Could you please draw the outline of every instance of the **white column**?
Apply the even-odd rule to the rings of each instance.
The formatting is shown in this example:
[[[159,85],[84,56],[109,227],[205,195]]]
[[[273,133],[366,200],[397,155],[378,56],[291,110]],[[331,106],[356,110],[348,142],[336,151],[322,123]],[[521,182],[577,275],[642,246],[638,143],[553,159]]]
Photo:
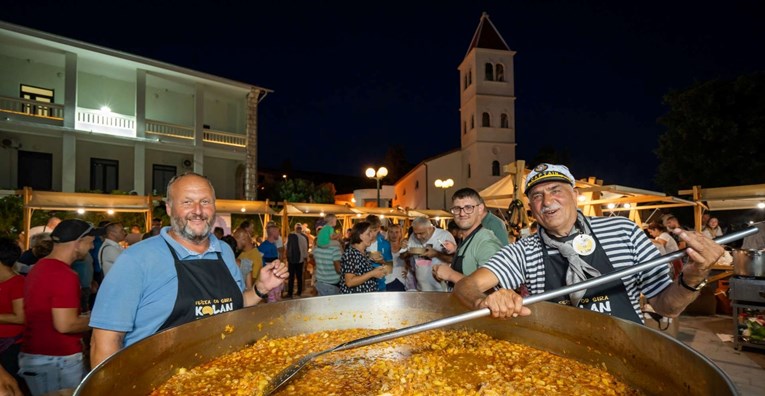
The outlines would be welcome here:
[[[61,185],[62,192],[75,192],[75,185],[77,169],[76,168],[76,137],[70,132],[65,131],[62,136],[62,162],[61,166],[62,172],[62,181]],[[87,174],[85,171],[83,174]]]
[[[193,168],[194,172],[199,174],[204,175],[204,144],[203,140],[204,128],[204,90],[202,85],[197,85],[195,93],[195,124],[194,147],[195,145],[194,154],[194,163]]]
[[[146,177],[145,147],[145,143],[141,142],[137,142],[134,146],[134,181],[133,190],[136,191],[137,195],[145,195],[146,185],[145,181]]]
[[[136,137],[141,138],[145,137],[146,121],[146,71],[139,68],[136,72],[136,101],[135,105],[136,117]]]
[[[74,129],[77,103],[77,55],[73,53],[66,53],[65,58],[65,82],[64,93],[64,119],[63,124],[64,128]]]
[[[194,153],[194,158],[193,171],[201,175],[204,175],[204,150],[201,148],[195,148]]]

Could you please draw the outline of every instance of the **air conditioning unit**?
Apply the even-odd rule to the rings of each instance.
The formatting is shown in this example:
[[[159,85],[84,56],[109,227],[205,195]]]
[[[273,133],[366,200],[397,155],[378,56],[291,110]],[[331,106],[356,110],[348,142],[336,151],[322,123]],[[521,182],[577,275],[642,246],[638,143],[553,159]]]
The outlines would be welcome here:
[[[189,170],[193,168],[193,161],[189,159],[184,159],[182,162],[183,168]]]
[[[0,140],[0,146],[3,148],[19,149],[22,146],[20,142],[13,138],[9,138],[5,137],[1,139]]]

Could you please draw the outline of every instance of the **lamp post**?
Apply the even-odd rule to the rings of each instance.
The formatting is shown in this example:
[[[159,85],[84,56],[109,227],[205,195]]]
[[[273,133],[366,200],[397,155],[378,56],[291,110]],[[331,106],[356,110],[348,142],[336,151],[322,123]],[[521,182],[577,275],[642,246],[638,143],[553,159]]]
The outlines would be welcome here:
[[[380,180],[386,176],[387,176],[388,172],[387,168],[381,167],[376,170],[370,167],[366,171],[365,173],[367,177],[376,180],[377,198],[377,207],[380,207]]]
[[[446,190],[454,185],[454,180],[450,178],[445,180],[437,179],[436,179],[434,183],[435,187],[444,189],[443,190],[443,207],[445,211],[446,209]]]

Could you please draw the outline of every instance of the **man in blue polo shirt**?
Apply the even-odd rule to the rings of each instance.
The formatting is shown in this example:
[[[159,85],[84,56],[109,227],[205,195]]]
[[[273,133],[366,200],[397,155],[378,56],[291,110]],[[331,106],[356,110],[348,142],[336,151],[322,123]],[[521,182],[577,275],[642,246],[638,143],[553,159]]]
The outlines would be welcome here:
[[[93,367],[115,352],[161,330],[193,321],[205,317],[257,304],[274,288],[282,284],[289,274],[286,265],[276,260],[262,268],[253,288],[245,290],[245,285],[231,249],[227,244],[220,242],[211,232],[215,216],[215,197],[214,188],[207,178],[195,173],[187,173],[174,178],[168,183],[166,207],[171,219],[171,226],[162,229],[158,238],[150,238],[136,244],[121,254],[104,280],[91,316],[90,325],[93,329],[91,355],[91,363]]]

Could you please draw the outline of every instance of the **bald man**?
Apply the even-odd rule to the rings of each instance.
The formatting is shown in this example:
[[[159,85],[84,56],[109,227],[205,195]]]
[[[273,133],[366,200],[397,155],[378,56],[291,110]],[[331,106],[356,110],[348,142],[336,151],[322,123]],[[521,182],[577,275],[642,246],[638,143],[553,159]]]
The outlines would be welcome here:
[[[90,324],[93,329],[91,352],[91,363],[93,367],[115,352],[161,330],[180,325],[208,316],[231,311],[259,303],[275,287],[281,285],[288,275],[287,266],[277,260],[261,269],[259,278],[252,288],[246,288],[231,248],[211,234],[215,218],[215,193],[211,182],[204,176],[191,172],[172,178],[167,187],[166,209],[171,219],[171,226],[163,228],[158,237],[148,239],[122,253],[103,282],[94,307]]]

